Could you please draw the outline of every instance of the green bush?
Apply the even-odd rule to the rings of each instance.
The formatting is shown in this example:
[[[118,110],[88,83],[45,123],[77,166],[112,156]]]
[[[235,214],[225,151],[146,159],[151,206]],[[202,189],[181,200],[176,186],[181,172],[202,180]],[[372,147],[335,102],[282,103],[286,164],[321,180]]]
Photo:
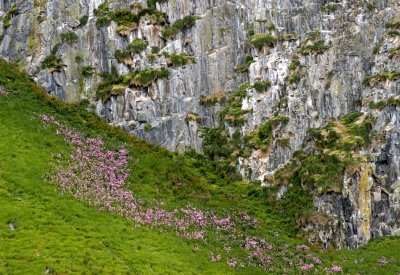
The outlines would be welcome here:
[[[78,42],[79,38],[74,32],[67,32],[65,33],[61,33],[60,35],[63,42],[71,44],[74,43]]]
[[[252,36],[248,39],[249,43],[259,50],[263,48],[264,46],[271,47],[275,47],[276,43],[277,43],[277,39],[273,36],[269,34],[261,33],[263,34],[256,34]]]
[[[143,86],[147,86],[159,78],[167,78],[169,74],[169,73],[168,69],[164,68],[160,68],[162,69],[151,69],[143,70],[135,72],[135,74],[133,78],[134,83],[137,85]]]
[[[384,101],[379,101],[377,102],[370,102],[369,104],[369,108],[374,109],[382,109],[386,104],[386,102]]]
[[[400,71],[392,71],[390,72],[386,71],[384,72],[380,72],[374,75],[369,76],[365,78],[364,77],[363,84],[366,85],[370,85],[370,87],[373,83],[385,81],[389,80],[390,81],[394,81],[400,79]]]
[[[88,77],[92,76],[95,72],[95,69],[94,68],[90,66],[85,66],[87,67],[83,67],[81,70],[81,75],[84,77]]]
[[[58,44],[54,45],[51,51],[52,56],[53,55],[56,55],[59,50],[62,46],[62,44],[60,43],[56,43]]]
[[[302,66],[301,64],[298,56],[294,56],[292,60],[290,67],[289,65],[289,70],[290,74],[285,80],[290,84],[295,84],[301,81],[301,74]]]
[[[111,19],[108,17],[101,17],[97,18],[96,22],[96,26],[99,28],[106,27],[110,26],[111,22]]]
[[[195,57],[192,56],[184,53],[173,53],[169,55],[169,60],[173,66],[182,66],[196,63],[196,61]]]
[[[141,40],[143,39],[136,38],[130,43],[127,49],[131,52],[134,53],[139,53],[147,48],[148,44],[149,43],[145,40]]]
[[[216,127],[212,128],[204,128],[201,130],[202,144],[204,154],[211,160],[216,160],[219,158],[225,158],[229,157],[232,152],[228,145],[229,143],[229,137],[227,131],[222,127]]]
[[[152,128],[152,125],[150,123],[146,123],[144,126],[144,130],[145,132],[149,132]]]
[[[140,18],[140,16],[136,14],[131,13],[128,9],[119,9],[117,10],[111,14],[111,19],[115,22],[120,26],[129,26],[133,24],[131,23],[135,23],[139,22]]]
[[[236,66],[235,71],[235,72],[240,73],[245,73],[249,71],[249,68],[251,64],[255,62],[252,56],[253,55],[247,55],[245,58],[245,64]]]
[[[151,49],[151,53],[154,54],[158,54],[160,51],[160,47],[156,46],[152,46]]]
[[[62,60],[60,57],[56,57],[56,55],[55,54],[51,54],[45,58],[41,64],[41,68],[44,69],[48,69],[52,71],[62,71],[64,67],[64,63],[63,65]]]
[[[342,123],[346,126],[347,126],[357,121],[363,114],[362,112],[356,112],[345,115],[341,119]]]
[[[118,76],[114,76],[106,73],[102,73],[101,75],[103,79],[101,83],[98,84],[96,91],[96,96],[98,100],[100,99],[104,102],[106,102],[110,97],[112,95],[115,93],[114,89],[113,89],[115,85],[120,85],[123,81],[123,77]]]
[[[305,41],[300,44],[300,52],[302,55],[317,54],[322,54],[322,53],[330,48],[330,46],[325,44],[325,41],[321,39],[321,34],[319,30],[312,32]]]
[[[314,44],[310,45],[306,45],[301,48],[300,53],[304,55],[308,55],[313,53],[316,54],[321,54],[325,51],[330,48],[330,46],[325,44],[325,41],[321,40],[317,41]]]
[[[78,27],[82,27],[86,25],[88,22],[89,16],[85,15],[86,16],[82,16],[79,21],[80,21],[80,23]]]
[[[147,0],[147,5],[149,9],[154,9],[155,11],[156,7],[156,3],[158,2],[159,3],[164,3],[168,1],[169,0]]]
[[[218,93],[214,93],[210,95],[206,96],[203,96],[203,94],[200,98],[200,104],[203,105],[211,106],[216,104],[218,103],[222,104],[221,103],[225,102],[226,98],[226,94],[224,92],[220,92]]]
[[[321,7],[321,11],[325,13],[334,13],[337,9],[337,4],[335,3],[329,3],[322,6]]]
[[[153,62],[158,56],[157,54],[149,54],[146,56],[149,62]]]
[[[269,81],[259,81],[261,82],[256,82],[253,84],[253,88],[258,92],[261,93],[267,91],[271,86],[271,82]]]
[[[131,51],[127,50],[116,50],[114,54],[117,60],[122,63],[123,61],[124,63],[124,60],[130,59],[132,58]]]
[[[235,127],[243,125],[245,121],[244,115],[250,111],[248,110],[242,110],[242,103],[243,99],[247,96],[247,90],[251,87],[249,83],[245,82],[240,85],[237,91],[229,95],[227,99],[226,104],[220,113],[221,118],[230,124],[230,125]]]
[[[397,18],[394,18],[387,23],[386,27],[390,29],[400,29],[400,17],[395,17]]]
[[[94,15],[98,17],[96,21],[96,26],[99,28],[106,27],[110,25],[112,20],[112,13],[108,5],[108,3],[107,1],[102,4],[101,4],[97,7],[99,8],[94,10]]]
[[[261,149],[263,151],[268,151],[272,141],[272,136],[273,130],[277,128],[280,125],[285,125],[289,122],[289,118],[281,116],[276,116],[265,123],[261,125],[254,131],[246,136],[246,140],[248,140],[248,144],[253,147],[257,149]]]
[[[16,7],[13,7],[9,9],[6,14],[3,18],[2,20],[3,24],[3,28],[6,29],[11,26],[11,20],[13,16],[18,15],[19,11],[20,10]]]
[[[123,84],[128,85],[144,86],[145,87],[149,85],[157,79],[166,78],[168,77],[169,73],[168,69],[164,68],[160,68],[162,69],[152,69],[138,70],[132,73],[125,75],[122,82]]]
[[[183,31],[190,28],[194,26],[197,19],[197,17],[192,15],[188,15],[190,16],[185,16],[184,18],[176,20],[171,26],[165,28],[162,32],[162,36],[167,39],[170,39],[174,37],[181,31]]]

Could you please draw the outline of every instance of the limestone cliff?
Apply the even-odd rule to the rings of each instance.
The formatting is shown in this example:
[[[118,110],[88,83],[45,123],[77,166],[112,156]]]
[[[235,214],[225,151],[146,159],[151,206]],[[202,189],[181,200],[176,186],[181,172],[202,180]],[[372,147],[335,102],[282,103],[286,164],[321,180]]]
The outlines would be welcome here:
[[[201,152],[201,128],[223,126],[232,138],[237,132],[244,141],[240,149],[246,153],[232,153],[238,171],[248,180],[259,180],[263,185],[282,184],[281,191],[290,188],[290,182],[285,184],[274,176],[277,172],[299,161],[294,153],[300,151],[310,155],[338,157],[336,163],[343,164],[333,176],[339,179],[331,186],[318,185],[325,174],[309,170],[303,174],[302,185],[307,188],[308,178],[313,178],[312,187],[316,212],[301,223],[310,240],[339,248],[355,248],[366,243],[370,238],[385,235],[400,234],[400,121],[398,109],[400,105],[400,3],[396,0],[346,1],[306,0],[206,0],[111,1],[93,0],[0,0],[1,56],[20,65],[52,94],[72,102],[89,100],[93,109],[111,123],[123,127],[126,131],[172,150],[184,151],[189,146]],[[368,137],[354,129],[368,121]],[[341,117],[357,112],[361,115],[347,123]],[[310,129],[320,129],[319,136],[310,134]],[[307,158],[302,158],[300,162],[304,164]]]

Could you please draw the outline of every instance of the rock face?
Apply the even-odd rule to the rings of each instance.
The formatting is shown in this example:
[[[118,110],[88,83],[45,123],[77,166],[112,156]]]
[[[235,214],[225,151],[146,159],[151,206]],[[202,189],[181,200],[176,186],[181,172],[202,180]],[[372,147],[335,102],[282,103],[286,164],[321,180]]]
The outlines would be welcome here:
[[[364,160],[354,169],[345,168],[340,176],[340,188],[314,193],[315,215],[303,223],[303,227],[310,240],[321,243],[324,247],[355,248],[378,236],[400,234],[400,119],[398,110],[400,90],[400,3],[396,0],[352,1],[270,0],[225,0],[111,1],[108,5],[109,11],[127,10],[134,15],[153,3],[157,10],[166,14],[167,21],[154,19],[154,11],[142,14],[134,23],[122,24],[111,16],[111,23],[100,26],[98,22],[100,15],[93,10],[108,6],[101,0],[65,0],[1,1],[0,7],[2,40],[0,46],[1,56],[25,68],[32,77],[54,95],[71,102],[89,99],[97,112],[111,123],[123,127],[126,131],[172,150],[184,151],[189,146],[201,152],[201,128],[221,125],[227,129],[231,137],[236,130],[243,137],[253,132],[261,125],[277,117],[285,117],[289,120],[272,130],[267,151],[253,146],[248,154],[238,158],[238,169],[244,177],[268,185],[276,172],[292,160],[294,152],[302,150],[310,140],[309,129],[323,127],[347,114],[359,111],[374,118],[371,141],[350,151]],[[100,72],[115,73],[123,77],[133,71],[168,67],[168,78],[156,78],[147,85],[115,85],[105,98],[96,97],[96,88],[102,80]],[[241,123],[233,123],[229,114],[221,117],[220,112],[228,103],[218,99],[231,95],[243,82],[250,82],[245,96],[240,98],[239,107]],[[194,26],[184,28],[171,38],[162,32],[176,21],[192,14],[196,19]],[[148,41],[145,49],[133,52],[119,61],[115,56],[116,50],[125,50],[136,38]],[[183,53],[193,56],[197,62],[180,66],[171,62],[170,54]],[[256,91],[257,83],[267,87],[265,92]],[[49,56],[62,59],[49,64]]]

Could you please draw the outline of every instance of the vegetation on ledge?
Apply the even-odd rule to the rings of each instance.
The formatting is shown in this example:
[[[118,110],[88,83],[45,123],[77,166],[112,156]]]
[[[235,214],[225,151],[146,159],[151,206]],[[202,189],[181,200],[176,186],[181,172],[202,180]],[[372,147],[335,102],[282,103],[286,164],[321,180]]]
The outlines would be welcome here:
[[[137,86],[141,86],[145,87],[153,83],[156,79],[167,78],[169,74],[168,69],[164,68],[160,69],[153,69],[137,70],[133,72],[123,76],[112,75],[105,73],[102,74],[103,80],[98,86],[96,92],[96,96],[104,102],[108,100],[111,95],[117,95],[125,93],[126,88],[132,85]]]
[[[263,81],[255,82],[252,86],[258,93],[262,93],[267,91],[271,86],[271,82],[267,80],[265,80]]]
[[[62,71],[65,65],[62,63],[62,59],[54,54],[53,53],[51,54],[45,58],[41,64],[41,68],[43,69],[47,69],[50,71]]]
[[[395,36],[400,36],[400,17],[395,17],[387,23],[386,27],[388,28],[387,33],[390,36],[397,37]]]
[[[269,120],[265,123],[261,125],[254,131],[247,135],[245,138],[250,146],[261,150],[265,152],[267,152],[270,147],[272,140],[273,136],[273,132],[277,127],[281,125],[282,126],[286,125],[289,121],[289,118],[281,116],[276,116]]]
[[[180,32],[190,28],[194,26],[196,21],[199,17],[192,15],[188,15],[190,16],[185,16],[184,18],[176,20],[171,26],[165,28],[161,33],[163,37],[167,39],[171,39],[173,38]]]
[[[302,55],[317,54],[322,54],[327,50],[331,47],[330,46],[324,43],[326,42],[321,38],[321,34],[319,30],[317,30],[310,34],[307,39],[300,44],[300,52]]]
[[[169,63],[176,67],[183,66],[196,63],[196,59],[194,56],[184,53],[172,53],[167,55]]]
[[[292,60],[291,64],[289,67],[289,71],[290,75],[285,78],[285,81],[292,85],[297,83],[300,82],[302,73],[302,68],[303,66],[301,64],[298,56],[294,56]]]
[[[220,93],[214,93],[210,95],[206,96],[201,96],[200,99],[200,104],[203,105],[209,106],[216,105],[217,103],[221,104],[225,102],[226,98],[226,93],[222,92],[218,92]]]
[[[6,29],[11,26],[11,19],[16,15],[19,13],[19,9],[16,7],[11,7],[7,12],[5,16],[2,19],[3,24],[3,28]]]
[[[256,49],[261,50],[264,46],[271,47],[271,48],[275,47],[277,42],[277,38],[270,34],[264,33],[260,33],[262,34],[256,34],[249,37],[248,42],[256,48]]]
[[[314,155],[309,155],[303,152],[299,152],[293,156],[293,163],[275,174],[275,181],[289,183],[295,181],[297,177],[303,186],[307,186],[308,190],[317,193],[323,193],[330,190],[341,190],[339,184],[346,169],[350,167],[356,167],[363,163],[367,160],[365,156],[358,156],[357,151],[370,143],[370,133],[376,120],[359,112],[355,112],[344,116],[338,121],[330,123],[325,128],[318,128],[310,129],[309,134],[313,141],[317,151]]]
[[[61,33],[60,36],[62,41],[66,43],[71,44],[78,42],[79,38],[74,32],[64,32],[66,33]]]
[[[400,71],[392,71],[390,72],[386,71],[384,72],[380,72],[376,74],[364,78],[363,83],[365,85],[373,86],[380,82],[387,81],[387,80],[392,81],[394,81],[400,79]]]
[[[247,97],[247,90],[252,86],[247,82],[241,84],[236,92],[232,93],[227,96],[226,104],[222,110],[220,114],[222,118],[232,126],[236,126],[235,127],[243,125],[245,121],[244,115],[251,110],[242,110],[242,102],[245,97]]]

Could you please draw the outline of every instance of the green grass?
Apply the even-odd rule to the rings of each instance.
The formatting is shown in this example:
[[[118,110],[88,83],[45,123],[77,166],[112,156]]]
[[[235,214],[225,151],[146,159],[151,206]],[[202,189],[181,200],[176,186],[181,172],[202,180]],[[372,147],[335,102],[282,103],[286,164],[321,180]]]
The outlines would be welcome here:
[[[75,105],[68,105],[48,96],[25,75],[0,60],[0,86],[9,92],[7,96],[0,96],[0,206],[0,274],[42,274],[48,268],[59,274],[227,274],[236,272],[247,274],[263,273],[257,268],[235,270],[228,268],[225,262],[210,263],[208,252],[218,242],[211,240],[211,245],[180,239],[171,231],[162,232],[146,227],[136,228],[133,223],[113,215],[99,212],[85,203],[79,202],[68,195],[61,195],[55,186],[46,182],[45,177],[52,169],[53,153],[68,154],[69,148],[62,139],[54,135],[54,129],[44,128],[38,118],[39,114],[55,115],[58,120],[86,134],[103,138],[108,147],[114,148],[126,142],[131,158],[130,189],[149,206],[163,199],[166,208],[180,207],[189,203],[202,209],[211,208],[220,213],[232,210],[246,210],[261,221],[261,229],[256,233],[267,237],[270,242],[296,244],[301,242],[285,229],[284,223],[293,221],[295,205],[287,212],[284,204],[276,205],[269,199],[273,193],[257,185],[221,178],[201,156],[180,156],[127,135],[120,129],[109,126],[92,114]],[[335,263],[341,264],[347,272],[365,271],[361,274],[392,274],[399,269],[398,250],[400,238],[393,238],[374,242],[359,251],[345,251],[326,253],[320,252],[325,267]],[[389,264],[382,268],[376,262],[382,255],[388,258]],[[355,265],[350,259],[343,263],[343,258],[354,259],[364,257],[363,265]],[[275,214],[266,210],[279,207],[279,213]],[[14,231],[7,228],[10,223],[17,227]],[[197,253],[194,249],[195,245],[201,248]]]
[[[4,86],[13,91],[8,97],[0,96],[0,201],[2,207],[0,214],[0,274],[41,274],[46,270],[46,266],[60,274],[92,274],[96,273],[107,274],[150,274],[154,273],[163,274],[232,273],[224,263],[213,264],[209,261],[205,250],[195,253],[192,245],[170,233],[162,234],[149,228],[135,228],[132,223],[106,213],[101,213],[83,203],[75,201],[72,197],[60,195],[54,186],[47,183],[43,176],[51,170],[52,153],[68,153],[68,148],[61,138],[55,137],[53,129],[44,129],[36,115],[43,113],[55,113],[52,107],[43,103],[27,90],[17,91],[11,88],[18,89],[19,83],[10,83]],[[0,74],[0,83],[7,82],[3,70]],[[15,224],[17,230],[13,231],[8,229],[9,222]]]
[[[348,251],[350,250],[331,251],[324,254],[325,260],[331,262],[339,264],[343,267],[343,273],[348,274],[398,274],[400,271],[400,237],[393,237],[389,238],[385,238],[373,240],[367,245],[357,250]],[[387,258],[388,264],[381,266],[377,261],[383,256]]]

